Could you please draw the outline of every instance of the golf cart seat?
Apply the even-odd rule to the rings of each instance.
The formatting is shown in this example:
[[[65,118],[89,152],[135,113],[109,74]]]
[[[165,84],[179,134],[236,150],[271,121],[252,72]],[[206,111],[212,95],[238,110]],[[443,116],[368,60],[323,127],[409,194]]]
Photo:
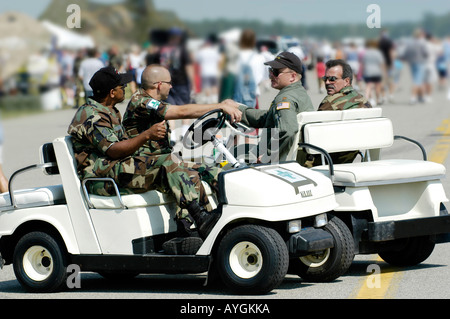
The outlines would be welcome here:
[[[313,170],[321,172],[329,176],[335,186],[349,186],[354,187],[405,183],[438,179],[443,178],[446,171],[443,165],[427,161],[425,149],[417,142],[410,139],[398,136],[394,136],[392,123],[390,119],[381,117],[381,107],[371,109],[357,109],[338,111],[305,112],[300,114],[299,118],[300,126],[300,147],[304,147],[305,151],[310,154],[322,154],[326,161],[322,160],[322,163],[328,162],[329,164],[313,167]],[[397,159],[380,159],[381,150],[392,146],[395,139],[405,139],[418,145],[423,153],[423,160]],[[363,156],[362,162],[342,164],[333,164],[328,155],[337,152],[354,151],[359,150]]]
[[[294,139],[295,142],[289,151],[286,161],[297,160],[297,154],[300,149],[298,147],[298,143],[303,141],[302,138],[302,129],[305,124],[309,123],[322,122],[341,121],[350,120],[365,119],[372,118],[381,117],[382,112],[382,108],[366,108],[362,109],[361,108],[357,109],[354,109],[342,111],[323,111],[303,112],[297,114],[297,121],[299,125],[299,129]]]
[[[44,173],[52,172],[57,173],[57,168],[53,150],[49,151],[46,144],[39,149],[40,157],[40,164],[31,165],[20,169],[14,172],[9,179],[9,192],[7,192],[0,194],[0,211],[22,208],[38,207],[62,204],[66,204],[64,191],[62,185],[52,185],[15,190],[13,186],[17,176],[29,171],[36,169],[43,169]],[[53,157],[49,156],[49,154],[53,154]]]
[[[31,188],[18,190],[17,191],[11,190],[13,197],[11,197],[11,193],[7,192],[0,194],[0,211],[8,210],[16,208],[24,208],[46,206],[61,204],[65,204],[65,198],[63,189],[62,185],[49,185],[51,186]]]
[[[59,164],[58,168],[67,170],[70,174],[64,174],[65,176],[69,176],[72,181],[66,185],[76,185],[80,188],[77,191],[84,193],[87,203],[90,208],[103,209],[128,208],[165,205],[166,204],[175,203],[175,199],[171,195],[162,193],[156,190],[152,190],[144,193],[121,195],[119,190],[111,178],[97,178],[80,181],[76,169],[76,163],[73,151],[72,143],[70,135],[65,137],[56,139],[57,145],[56,147],[61,147],[64,152],[59,152],[66,158],[60,162],[68,163],[72,163],[72,165],[62,168]],[[104,196],[89,194],[86,187],[86,183],[90,180],[100,180],[113,182],[116,190],[116,196]],[[208,196],[212,194],[211,189],[207,183],[202,182]]]

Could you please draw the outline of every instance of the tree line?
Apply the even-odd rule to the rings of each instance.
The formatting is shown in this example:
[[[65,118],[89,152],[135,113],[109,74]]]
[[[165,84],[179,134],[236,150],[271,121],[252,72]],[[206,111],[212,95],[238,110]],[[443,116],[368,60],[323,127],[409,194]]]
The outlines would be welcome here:
[[[93,35],[99,43],[107,39],[114,39],[115,41],[127,43],[132,42],[142,43],[148,41],[149,30],[161,28],[167,29],[174,25],[188,30],[191,37],[206,37],[212,33],[219,33],[236,27],[253,29],[261,37],[269,37],[275,35],[287,35],[305,38],[327,39],[333,41],[340,40],[346,37],[355,37],[374,38],[379,36],[380,29],[368,27],[365,23],[357,24],[342,23],[338,24],[301,24],[286,23],[280,19],[269,22],[263,22],[256,20],[207,19],[199,22],[180,20],[175,13],[168,11],[157,11],[152,0],[124,0],[113,5],[94,2],[90,0],[77,0],[77,4],[81,7],[82,28],[73,31]],[[393,38],[406,37],[410,36],[415,28],[421,27],[435,36],[440,37],[450,35],[450,12],[440,15],[425,13],[420,21],[414,22],[383,23],[380,28],[387,29]],[[67,18],[66,9],[74,0],[53,0],[41,16],[40,20],[47,19],[64,26]]]
[[[211,33],[219,33],[226,30],[237,27],[242,28],[251,28],[261,37],[267,36],[280,35],[295,36],[301,38],[308,38],[327,39],[332,41],[339,40],[346,37],[355,37],[374,38],[379,36],[380,29],[375,28],[369,29],[366,24],[349,24],[345,23],[337,24],[289,24],[279,20],[275,20],[270,23],[265,23],[255,20],[232,20],[220,19],[218,20],[205,20],[200,22],[188,21],[184,22],[191,33],[199,37],[205,37]],[[406,22],[386,23],[381,26],[382,29],[387,29],[391,37],[395,38],[406,37],[410,36],[415,28],[420,27],[435,36],[440,37],[450,36],[450,11],[447,14],[441,15],[426,13],[419,22]]]

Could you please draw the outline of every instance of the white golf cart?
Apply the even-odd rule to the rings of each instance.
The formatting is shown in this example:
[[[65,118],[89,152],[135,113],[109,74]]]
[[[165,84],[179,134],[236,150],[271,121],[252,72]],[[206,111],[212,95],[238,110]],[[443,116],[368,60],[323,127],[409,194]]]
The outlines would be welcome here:
[[[332,181],[339,206],[331,213],[343,220],[352,233],[356,254],[378,253],[383,260],[390,264],[400,266],[411,266],[421,263],[430,256],[436,243],[446,242],[450,241],[450,217],[443,203],[448,201],[440,180],[445,177],[446,171],[444,165],[427,161],[425,149],[416,141],[402,136],[394,136],[392,122],[387,118],[382,117],[382,108],[336,111],[305,112],[297,115],[300,129],[297,137],[300,148],[290,153],[291,159],[296,160],[297,151],[302,150],[312,155],[321,154],[323,165],[312,167],[313,171],[322,173]],[[422,153],[423,160],[399,159],[381,159],[381,150],[393,146],[394,140],[404,140],[417,144]],[[361,159],[352,163],[342,164],[333,164],[330,153],[360,150]]]
[[[26,290],[34,292],[52,292],[63,288],[66,284],[67,266],[77,264],[82,271],[98,272],[106,277],[122,276],[134,276],[140,273],[167,273],[171,274],[208,272],[208,276],[216,269],[225,284],[239,293],[264,294],[279,285],[287,273],[290,259],[312,260],[306,256],[326,253],[327,260],[316,275],[320,280],[334,280],[346,271],[353,257],[353,245],[351,235],[343,223],[327,213],[337,208],[333,186],[329,178],[319,172],[307,169],[294,162],[284,164],[234,168],[223,172],[219,175],[220,191],[217,198],[205,183],[211,202],[221,213],[221,217],[195,255],[169,255],[162,250],[163,243],[176,235],[176,224],[173,218],[177,208],[172,197],[154,190],[141,194],[121,195],[116,185],[116,196],[107,197],[89,194],[86,185],[92,179],[79,181],[70,136],[58,138],[41,147],[41,164],[33,165],[17,171],[10,179],[10,192],[0,195],[0,249],[2,266],[12,264],[17,279]],[[14,189],[15,176],[37,168],[48,174],[59,174],[63,184],[19,190]],[[307,270],[304,263],[297,265],[299,275]],[[220,124],[224,116],[220,115],[215,121]]]

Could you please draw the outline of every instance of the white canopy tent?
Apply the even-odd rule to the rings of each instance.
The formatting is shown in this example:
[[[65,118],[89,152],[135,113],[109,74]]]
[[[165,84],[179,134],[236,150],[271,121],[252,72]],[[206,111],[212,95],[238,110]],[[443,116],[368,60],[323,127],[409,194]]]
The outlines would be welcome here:
[[[95,44],[91,36],[86,35],[82,35],[55,24],[47,20],[41,22],[45,28],[56,38],[56,44],[57,48],[62,49],[67,49],[76,50],[86,48],[94,48]]]
[[[239,40],[242,32],[242,30],[238,28],[234,28],[223,32],[218,35],[219,39],[223,40],[226,44],[227,43],[231,42],[238,43]]]

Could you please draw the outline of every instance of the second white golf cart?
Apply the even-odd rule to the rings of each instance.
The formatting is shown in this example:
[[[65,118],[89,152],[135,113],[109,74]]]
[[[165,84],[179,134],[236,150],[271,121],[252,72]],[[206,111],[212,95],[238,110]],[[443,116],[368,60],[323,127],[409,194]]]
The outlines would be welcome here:
[[[319,172],[330,178],[333,183],[338,204],[332,213],[345,222],[352,234],[356,254],[365,254],[376,253],[389,264],[400,266],[411,266],[421,263],[430,256],[436,243],[450,242],[450,217],[443,203],[448,202],[441,180],[445,177],[446,169],[442,164],[427,161],[426,151],[421,144],[407,137],[395,136],[391,120],[382,116],[382,108],[336,111],[307,112],[299,114],[298,119],[300,129],[297,137],[300,143],[300,149],[314,156],[322,155],[322,165],[313,167],[313,171]],[[393,145],[395,140],[407,141],[416,144],[422,159],[399,159],[393,156],[387,159],[381,159],[381,153]],[[333,163],[330,154],[338,152],[350,152],[359,151],[361,156],[352,163],[340,164]],[[298,149],[290,154],[294,160]]]

